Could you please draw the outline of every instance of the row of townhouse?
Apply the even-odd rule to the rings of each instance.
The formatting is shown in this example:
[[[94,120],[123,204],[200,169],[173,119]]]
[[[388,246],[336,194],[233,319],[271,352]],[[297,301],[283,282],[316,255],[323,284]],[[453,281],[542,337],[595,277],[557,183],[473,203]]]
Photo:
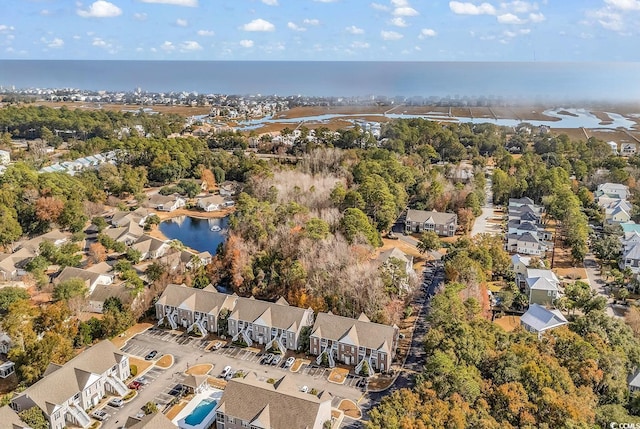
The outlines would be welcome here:
[[[560,281],[554,272],[544,268],[544,265],[540,260],[537,264],[532,257],[516,254],[511,257],[512,269],[516,276],[516,283],[522,292],[526,294],[529,300],[529,304],[551,305],[554,301],[560,297]]]
[[[389,370],[397,346],[398,328],[370,322],[363,314],[358,320],[320,312],[314,321],[313,310],[291,306],[282,298],[274,303],[217,292],[211,284],[203,289],[195,289],[180,285],[169,285],[155,305],[156,316],[160,324],[166,323],[173,329],[181,327],[191,332],[196,326],[201,333],[222,333],[230,336],[235,341],[240,339],[248,345],[258,344],[268,348],[278,348],[283,354],[287,350],[298,350],[303,328],[311,328],[309,353],[318,356],[318,362],[326,359],[330,366],[335,366],[336,361],[355,366],[358,371],[367,363],[370,373]]]
[[[508,208],[507,239],[506,249],[511,253],[515,253],[527,255],[531,255],[543,257],[552,246],[551,242],[552,236],[551,232],[546,231],[542,223],[542,217],[543,211],[542,207],[535,205],[532,199],[526,197],[516,199],[509,199]]]
[[[115,164],[117,156],[117,151],[111,151],[106,153],[93,155],[81,158],[71,161],[66,161],[57,163],[44,167],[40,171],[41,173],[62,172],[70,175],[74,175],[78,172],[87,169],[95,169],[106,163]]]
[[[121,396],[127,394],[129,390],[123,381],[130,377],[129,357],[123,353],[110,341],[106,340],[91,347],[62,366],[51,362],[45,372],[43,378],[11,399],[10,406],[16,413],[37,406],[44,414],[51,429],[61,429],[67,427],[88,428],[93,422],[88,414],[88,410],[98,404],[100,400],[108,394]]]
[[[26,274],[25,267],[29,261],[39,254],[40,244],[45,241],[51,242],[56,246],[60,246],[71,239],[71,234],[56,229],[47,233],[19,243],[15,247],[16,250],[12,253],[0,253],[0,281],[5,281],[18,280]]]

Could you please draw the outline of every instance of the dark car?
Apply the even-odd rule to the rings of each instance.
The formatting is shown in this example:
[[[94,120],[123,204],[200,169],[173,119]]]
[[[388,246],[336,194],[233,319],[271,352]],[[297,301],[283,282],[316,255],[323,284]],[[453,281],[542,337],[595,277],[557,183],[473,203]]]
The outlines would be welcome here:
[[[136,381],[133,381],[128,385],[129,389],[135,390],[139,390],[142,384]]]
[[[157,350],[154,350],[145,356],[145,360],[152,360],[157,356],[158,352]]]

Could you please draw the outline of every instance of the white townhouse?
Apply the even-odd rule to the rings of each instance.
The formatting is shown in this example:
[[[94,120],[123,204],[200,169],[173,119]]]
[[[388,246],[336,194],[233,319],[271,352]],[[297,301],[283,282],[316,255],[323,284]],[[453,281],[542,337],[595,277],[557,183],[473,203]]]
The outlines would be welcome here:
[[[62,366],[51,363],[45,372],[43,378],[14,397],[11,401],[11,408],[18,412],[29,409],[35,406],[43,412],[49,423],[50,429],[60,429],[72,426],[87,428],[93,423],[86,410],[98,404],[103,397],[108,394],[120,396],[125,395],[129,390],[123,382],[130,376],[129,359],[127,355],[123,353],[109,340],[105,340],[91,347]]]

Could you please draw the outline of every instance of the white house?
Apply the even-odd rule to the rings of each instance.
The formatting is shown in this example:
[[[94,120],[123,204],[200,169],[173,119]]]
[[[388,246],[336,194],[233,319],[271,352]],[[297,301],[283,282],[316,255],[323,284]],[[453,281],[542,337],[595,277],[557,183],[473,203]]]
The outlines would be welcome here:
[[[607,143],[611,149],[611,150],[614,155],[618,155],[619,154],[618,149],[618,144],[614,141],[609,141]]]
[[[520,321],[525,330],[537,334],[539,339],[546,331],[568,324],[568,321],[560,311],[556,309],[552,310],[546,308],[538,304],[534,303],[529,306],[528,311],[522,316]]]
[[[197,206],[207,212],[217,211],[222,209],[224,205],[225,199],[220,195],[213,195],[201,198],[197,201]]]
[[[616,183],[603,183],[598,186],[595,194],[597,198],[598,197],[605,195],[616,198],[626,200],[629,195],[629,190],[628,186],[622,184]]]
[[[11,160],[10,157],[10,152],[4,150],[0,150],[0,165],[5,165],[9,164]]]
[[[181,196],[176,194],[164,196],[165,195],[156,194],[149,198],[148,204],[152,208],[162,211],[166,211],[170,212],[182,207],[186,206],[186,200]]]
[[[636,154],[637,148],[636,144],[634,143],[623,143],[621,146],[621,151],[620,151],[622,156],[631,156]]]

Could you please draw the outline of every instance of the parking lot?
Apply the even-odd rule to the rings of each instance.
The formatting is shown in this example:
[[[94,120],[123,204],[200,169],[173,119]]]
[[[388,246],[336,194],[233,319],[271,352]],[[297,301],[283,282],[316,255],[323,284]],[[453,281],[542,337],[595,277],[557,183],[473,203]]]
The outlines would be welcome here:
[[[111,415],[101,426],[106,429],[117,428],[125,422],[128,416],[136,415],[144,404],[150,401],[157,403],[160,410],[164,410],[170,407],[173,400],[181,394],[181,384],[185,379],[184,371],[190,366],[208,363],[213,365],[210,375],[214,377],[219,376],[223,368],[230,366],[233,371],[251,372],[276,379],[288,374],[293,378],[300,389],[306,388],[321,391],[327,391],[336,397],[357,400],[361,398],[366,387],[366,379],[350,373],[343,384],[331,383],[327,380],[331,370],[315,364],[315,361],[304,365],[295,373],[290,371],[291,367],[286,365],[286,359],[291,356],[291,351],[284,355],[276,365],[260,363],[267,356],[257,348],[242,348],[229,344],[214,350],[210,347],[211,341],[153,327],[131,339],[121,350],[142,359],[153,350],[159,351],[154,361],[166,354],[174,355],[174,365],[168,369],[163,369],[153,366],[142,375],[146,380],[146,384],[140,386],[136,397],[119,408],[106,405],[103,409]]]

